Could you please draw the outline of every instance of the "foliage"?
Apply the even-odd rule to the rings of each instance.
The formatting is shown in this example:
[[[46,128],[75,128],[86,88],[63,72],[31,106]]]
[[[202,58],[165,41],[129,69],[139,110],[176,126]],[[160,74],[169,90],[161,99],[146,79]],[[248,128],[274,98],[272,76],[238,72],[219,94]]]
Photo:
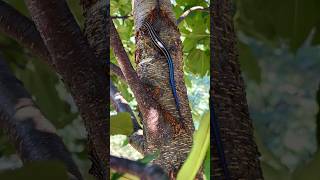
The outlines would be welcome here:
[[[314,169],[318,168],[320,162],[318,157],[319,151],[316,151],[315,135],[315,119],[316,109],[315,92],[320,82],[318,77],[320,61],[319,45],[320,35],[318,29],[320,20],[318,15],[319,1],[313,0],[275,1],[277,0],[266,1],[247,0],[243,1],[234,1],[236,5],[235,21],[239,39],[238,43],[241,67],[244,73],[247,86],[247,95],[250,111],[257,133],[257,140],[259,149],[262,155],[262,166],[265,179],[319,179],[318,174]]]
[[[40,180],[44,179],[51,180],[57,180],[55,179],[64,180],[68,180],[67,172],[65,167],[60,162],[50,161],[42,161],[40,162],[26,163],[23,167],[18,169],[2,172],[0,174],[0,179],[9,179],[22,180],[27,179]]]
[[[320,33],[318,30],[320,27],[320,18],[318,14],[320,6],[320,1],[316,0],[281,0],[283,1],[273,0],[264,1],[260,0],[245,0],[241,1],[235,1],[237,12],[235,20],[238,29],[253,37],[276,46],[279,41],[283,41],[287,43],[292,51],[296,51],[303,43],[312,31],[315,30],[312,41],[313,46],[320,43]]]
[[[59,76],[52,71],[43,61],[33,56],[28,50],[23,48],[17,43],[5,35],[0,33],[0,52],[5,58],[11,69],[18,79],[22,81],[25,87],[32,96],[42,112],[58,130],[58,134],[62,137],[69,150],[73,153],[73,157],[78,164],[86,179],[90,178],[87,173],[90,165],[86,155],[87,153],[85,148],[86,142],[85,130],[79,116],[77,108],[73,101],[68,89],[65,88]],[[10,159],[8,163],[10,155],[14,154],[13,148],[6,139],[3,132],[0,132],[0,139],[1,143],[0,154],[0,164],[13,164],[10,166],[0,166],[7,168],[14,168],[21,165],[21,163]],[[84,19],[82,13],[82,9],[78,1],[71,0],[67,0],[70,8],[80,26],[83,27]],[[24,2],[20,0],[8,0],[7,2],[23,14],[30,18],[29,14]],[[57,176],[51,176],[55,179],[63,179],[59,174],[60,169],[54,165],[47,165],[43,164],[42,170],[32,171],[41,174],[40,171],[48,174],[52,174],[52,170],[56,168],[57,170]],[[0,179],[14,179],[12,178],[3,178],[0,174]],[[38,167],[38,165],[31,165],[32,168]],[[36,174],[30,179],[36,179]],[[47,173],[49,169],[51,173]]]
[[[121,134],[126,135],[130,135],[132,132],[133,126],[131,122],[130,114],[128,113],[119,113],[116,115],[114,115],[110,117],[110,135]]]
[[[202,120],[201,120],[199,129],[195,132],[193,141],[193,145],[190,153],[186,161],[183,165],[178,174],[177,179],[178,180],[184,180],[191,179],[189,180],[195,179],[195,177],[201,166],[210,148],[210,114],[208,110],[203,116]],[[208,175],[208,171],[206,171],[206,175]],[[211,177],[207,176],[206,178],[208,179]]]

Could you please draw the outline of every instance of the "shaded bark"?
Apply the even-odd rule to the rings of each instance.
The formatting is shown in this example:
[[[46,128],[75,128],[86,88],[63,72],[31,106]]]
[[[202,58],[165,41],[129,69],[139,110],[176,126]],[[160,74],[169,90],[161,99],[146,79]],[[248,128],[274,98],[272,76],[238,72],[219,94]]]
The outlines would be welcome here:
[[[76,165],[72,159],[70,154],[63,143],[61,138],[57,136],[55,127],[43,115],[33,101],[30,94],[26,91],[21,82],[12,75],[1,56],[0,59],[0,128],[4,130],[9,137],[11,143],[15,145],[15,148],[18,154],[24,163],[32,161],[49,160],[58,160],[63,162],[72,176],[77,179],[83,179]]]
[[[105,62],[109,61],[109,56],[110,52],[109,45],[109,27],[108,29],[110,22],[110,17],[109,12],[110,4],[109,0],[81,0],[82,6],[83,6],[85,22],[84,27],[84,33],[86,37],[87,38],[91,48],[94,50],[96,55],[101,61]]]
[[[95,55],[81,31],[70,11],[65,1],[57,1],[25,0],[31,15],[51,56],[57,71],[61,76],[65,84],[70,90],[73,97],[79,109],[80,114],[83,119],[88,133],[89,143],[88,147],[91,158],[94,158],[95,162],[99,162],[94,167],[100,167],[100,173],[104,180],[108,177],[107,172],[109,149],[108,127],[107,123],[108,115],[106,110],[108,106],[108,83],[107,74],[101,62]]]
[[[6,3],[0,0],[0,32],[1,32],[9,36],[16,41],[21,45],[31,51],[33,55],[37,56],[43,60],[44,60],[51,66],[53,66],[53,63],[50,57],[50,55],[34,23],[30,19],[26,17]]]
[[[211,48],[211,78],[210,101],[210,107],[214,106],[214,113],[212,108],[211,109],[218,121],[220,125],[221,136],[224,148],[227,164],[231,179],[263,179],[259,161],[259,153],[253,137],[253,128],[248,109],[244,84],[241,74],[240,67],[238,60],[236,40],[232,18],[231,0],[215,0],[211,5],[210,13],[211,15],[211,38],[210,42]],[[225,179],[219,159],[214,141],[212,139],[211,150],[211,177],[215,179]],[[211,134],[211,138],[214,138],[214,134]]]
[[[110,60],[109,57],[110,52],[109,45],[109,27],[109,17],[108,19],[109,14],[110,4],[109,0],[81,0],[81,2],[84,14],[85,21],[84,26],[84,34],[91,48],[105,70],[106,73],[105,76],[109,75],[109,69],[108,65]],[[102,169],[106,167],[101,166],[97,163],[90,168],[90,173],[99,179],[104,179],[109,177],[109,161],[106,162],[107,166],[106,169]],[[105,112],[109,112],[109,104],[105,108]],[[107,176],[104,177],[103,173],[100,173],[107,171]],[[96,158],[93,162],[98,162],[99,157]],[[109,134],[109,128],[104,130]],[[108,153],[105,155],[109,155],[109,151],[105,153]],[[109,88],[104,90],[109,91]],[[107,122],[109,125],[109,118]]]

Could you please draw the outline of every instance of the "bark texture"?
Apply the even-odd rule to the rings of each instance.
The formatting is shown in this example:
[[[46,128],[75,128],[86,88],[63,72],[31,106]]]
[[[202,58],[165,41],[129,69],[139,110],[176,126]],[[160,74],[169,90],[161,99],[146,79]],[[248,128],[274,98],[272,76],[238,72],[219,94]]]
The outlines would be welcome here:
[[[53,66],[53,63],[51,59],[48,51],[34,23],[30,19],[26,17],[6,3],[0,0],[0,32],[1,32],[9,36],[23,46],[29,50],[35,55],[46,61],[50,66]]]
[[[90,46],[101,65],[105,70],[104,76],[105,74],[106,78],[109,74],[109,67],[107,67],[109,60],[110,62],[109,56],[110,52],[109,47],[109,17],[108,19],[109,14],[110,4],[109,0],[82,0],[81,2],[83,9],[85,21],[84,28],[84,33]],[[108,167],[101,166],[98,159],[91,157],[96,164],[90,169],[90,173],[96,177],[100,179],[105,179],[109,177],[109,161],[104,162]],[[109,112],[109,104],[105,108],[105,112]],[[103,130],[109,134],[109,128]],[[107,148],[106,155],[108,156],[110,152]],[[102,173],[107,171],[107,176],[104,177],[104,173]],[[103,90],[105,91],[110,90],[108,86],[107,89]],[[109,123],[109,119],[107,119],[108,125]],[[90,154],[94,154],[94,152],[90,152]],[[109,102],[109,97],[106,101]]]
[[[240,66],[238,60],[235,31],[234,31],[231,0],[214,0],[211,5],[211,59],[211,73],[210,106],[214,106],[215,114],[220,125],[221,132],[221,136],[224,148],[228,169],[230,173],[231,179],[263,179],[259,161],[259,153],[253,137],[253,129],[252,122],[249,115],[248,107],[246,97],[244,82],[241,76]],[[211,143],[211,177],[215,179],[225,179],[218,156],[215,143]],[[214,138],[213,133],[210,138]]]
[[[189,152],[192,145],[192,136],[194,129],[191,113],[188,101],[186,88],[183,77],[183,63],[182,44],[180,38],[180,34],[177,28],[176,21],[174,17],[171,4],[169,0],[162,0],[158,1],[135,0],[133,14],[135,23],[136,41],[136,46],[135,61],[137,65],[137,73],[145,88],[159,108],[159,121],[163,122],[164,126],[160,127],[156,127],[154,122],[150,121],[143,117],[144,134],[143,137],[135,135],[131,137],[131,143],[135,146],[134,141],[144,141],[138,143],[140,150],[144,154],[153,153],[158,149],[160,153],[159,157],[152,162],[159,165],[169,174],[171,179],[175,178],[179,169],[185,160]],[[179,117],[174,99],[169,82],[169,70],[166,58],[161,53],[153,44],[147,30],[141,26],[145,20],[151,23],[170,52],[173,59],[174,67],[174,72],[177,92],[180,102],[180,106],[184,127],[179,125]]]
[[[70,90],[73,97],[79,109],[80,114],[83,119],[88,133],[89,143],[89,152],[94,162],[94,166],[100,167],[100,177],[107,178],[107,172],[109,149],[108,127],[107,122],[109,116],[107,112],[108,102],[108,95],[107,91],[109,82],[104,68],[101,63],[95,55],[81,31],[67,5],[65,1],[55,0],[50,1],[34,0],[25,0],[30,13],[51,56],[57,71],[61,76],[65,84]]]

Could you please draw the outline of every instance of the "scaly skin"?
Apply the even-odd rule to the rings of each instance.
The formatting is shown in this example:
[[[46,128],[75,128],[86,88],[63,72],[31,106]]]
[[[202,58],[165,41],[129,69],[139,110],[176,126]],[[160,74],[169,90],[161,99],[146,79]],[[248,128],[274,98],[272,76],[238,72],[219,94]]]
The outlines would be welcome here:
[[[147,29],[152,41],[154,44],[165,56],[167,60],[167,63],[169,67],[169,79],[170,87],[171,87],[175,102],[179,117],[179,122],[183,127],[183,119],[181,115],[179,99],[177,94],[175,81],[174,76],[174,67],[172,58],[170,54],[165,45],[157,34],[152,26],[149,22],[145,21],[143,24],[143,26]]]

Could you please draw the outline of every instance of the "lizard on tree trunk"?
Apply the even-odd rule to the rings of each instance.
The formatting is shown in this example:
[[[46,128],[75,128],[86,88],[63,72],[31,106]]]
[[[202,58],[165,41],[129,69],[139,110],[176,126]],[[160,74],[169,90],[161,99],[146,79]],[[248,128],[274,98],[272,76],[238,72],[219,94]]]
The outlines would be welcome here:
[[[143,154],[150,154],[159,151],[159,155],[152,163],[160,165],[169,175],[171,179],[175,179],[178,171],[187,157],[192,145],[192,137],[194,130],[190,107],[188,101],[187,92],[183,77],[183,62],[182,45],[170,1],[166,0],[157,1],[135,0],[133,4],[133,14],[135,23],[136,41],[136,48],[135,61],[137,65],[137,73],[148,92],[158,104],[160,110],[159,119],[164,123],[159,125],[157,121],[143,121],[143,135],[139,135],[135,132],[130,138],[130,142],[137,150]],[[161,52],[161,49],[157,48],[154,41],[155,36],[165,44],[165,52]],[[172,59],[172,64],[170,65],[168,56],[164,54],[168,52]],[[152,25],[152,29],[144,27],[146,22]],[[150,35],[150,30],[153,30],[156,35]],[[179,99],[177,108],[177,99]]]

